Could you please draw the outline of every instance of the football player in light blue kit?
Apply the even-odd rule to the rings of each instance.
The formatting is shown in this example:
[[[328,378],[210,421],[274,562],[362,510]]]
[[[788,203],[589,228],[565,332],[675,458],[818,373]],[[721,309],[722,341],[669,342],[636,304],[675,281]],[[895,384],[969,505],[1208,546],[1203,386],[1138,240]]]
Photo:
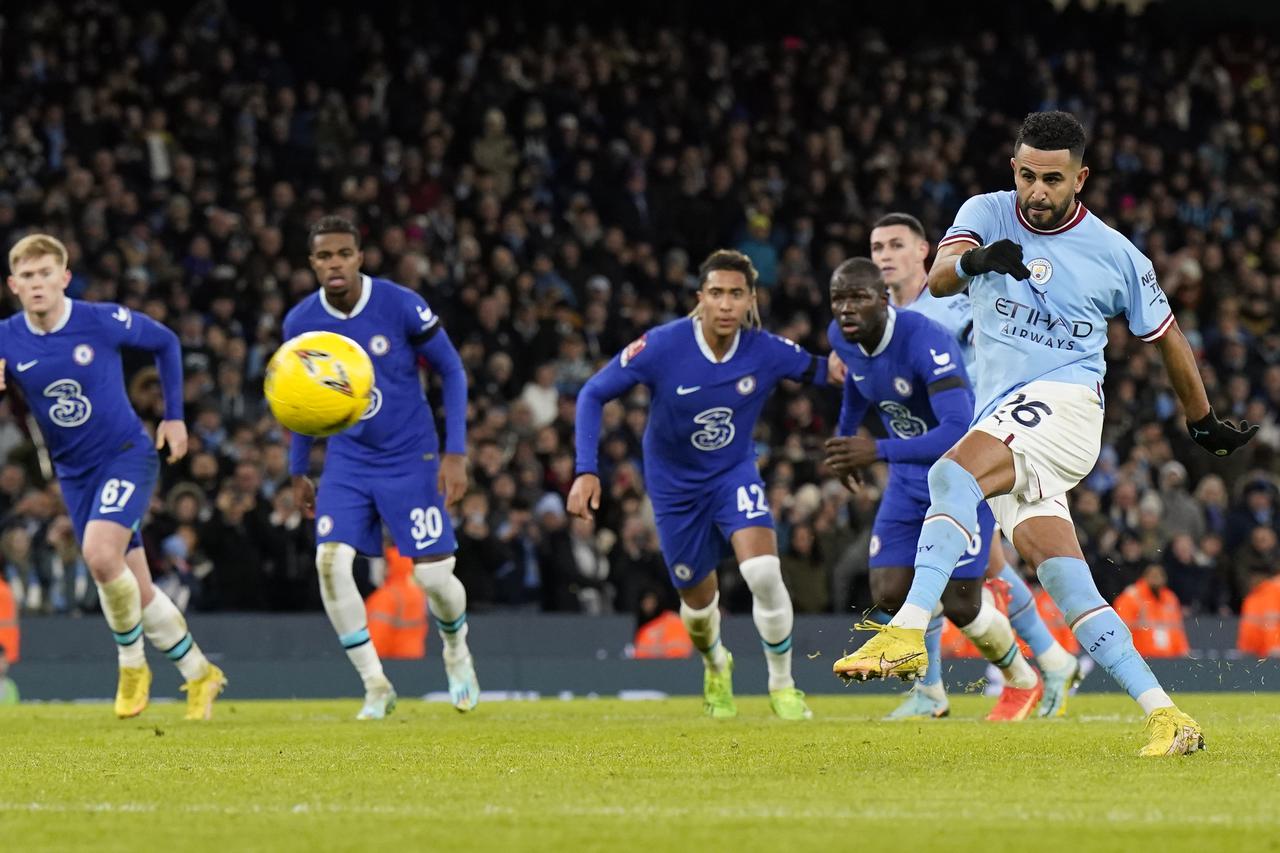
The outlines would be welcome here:
[[[465,490],[466,375],[458,355],[436,316],[419,294],[390,281],[362,275],[359,231],[347,220],[330,215],[315,222],[308,235],[309,260],[321,288],[287,313],[283,329],[286,340],[309,331],[332,331],[352,339],[366,350],[374,366],[375,386],[369,408],[357,425],[328,439],[325,468],[317,491],[307,475],[313,439],[296,434],[290,446],[290,465],[297,506],[316,517],[317,565],[323,604],[343,646],[362,679],[366,695],[357,719],[382,719],[395,708],[396,695],[369,637],[365,606],[352,575],[355,554],[381,555],[384,522],[400,553],[414,560],[414,578],[426,591],[430,609],[443,640],[442,651],[452,703],[460,711],[471,711],[478,703],[479,689],[467,641],[465,588],[454,575],[456,543],[447,508],[461,499]],[[443,456],[417,366],[420,355],[442,377],[446,424]]]
[[[963,293],[937,298],[928,291],[926,261],[930,248],[922,225],[915,217],[904,213],[889,213],[876,222],[870,234],[871,257],[883,275],[896,309],[919,312],[950,330],[960,345],[969,378],[974,378],[976,366],[972,311],[968,296]],[[1006,562],[1003,547],[991,547],[986,576],[1006,582],[1011,594],[1008,617],[1016,633],[1026,640],[1044,676],[1044,694],[1037,713],[1043,717],[1063,715],[1071,688],[1082,679],[1080,663],[1056,641],[1038,612],[1033,595],[1020,573]],[[941,649],[942,617],[935,613],[925,633],[929,660],[928,674],[913,688],[902,705],[888,716],[892,719],[942,716],[948,707],[941,679]]]
[[[827,363],[790,341],[761,330],[755,296],[757,273],[749,258],[737,251],[713,252],[701,266],[698,304],[692,315],[656,327],[631,344],[586,383],[578,398],[576,420],[576,478],[567,501],[569,512],[588,519],[599,506],[602,485],[596,472],[603,405],[640,383],[648,387],[652,399],[643,442],[644,479],[654,508],[661,549],[681,601],[681,617],[704,661],[704,711],[709,717],[728,718],[738,714],[732,691],[733,658],[721,643],[717,563],[732,551],[753,597],[753,616],[764,645],[772,710],[783,719],[800,720],[812,716],[791,675],[793,607],[781,574],[773,523],[755,456],[753,434],[758,417],[773,388],[784,378],[820,385],[827,379]]]
[[[1016,189],[972,197],[963,205],[942,243],[928,280],[931,292],[942,297],[968,288],[973,306],[978,360],[977,417],[968,434],[929,471],[931,506],[919,540],[913,584],[906,603],[882,632],[837,665],[846,673],[874,678],[924,667],[923,631],[957,560],[972,541],[978,503],[987,498],[999,524],[1036,572],[1082,645],[1140,705],[1147,716],[1143,756],[1182,755],[1204,748],[1201,727],[1174,704],[1135,649],[1130,632],[1098,592],[1080,548],[1066,503],[1066,492],[1089,473],[1099,453],[1103,411],[1102,388],[1108,319],[1124,314],[1132,333],[1158,347],[1195,441],[1216,455],[1227,455],[1247,442],[1258,428],[1222,422],[1211,409],[1191,349],[1177,325],[1149,261],[1129,241],[1088,212],[1077,198],[1090,171],[1082,164],[1085,131],[1072,115],[1056,111],[1029,115],[1018,133],[1011,162]],[[903,668],[885,663],[905,658]]]
[[[175,333],[148,317],[114,304],[98,304],[69,299],[64,292],[71,279],[66,246],[50,235],[32,234],[18,241],[9,253],[9,286],[23,309],[0,323],[0,392],[11,382],[21,389],[45,439],[85,563],[97,586],[101,606],[118,648],[119,679],[114,710],[119,718],[135,717],[148,706],[152,677],[142,645],[143,635],[174,662],[186,680],[182,689],[188,693],[187,719],[207,720],[227,680],[221,670],[207,660],[193,640],[182,614],[165,593],[153,585],[138,530],[149,506],[159,467],[157,450],[168,446],[170,463],[181,459],[186,451],[180,345]],[[164,399],[164,415],[153,443],[127,397],[120,350],[126,347],[155,353]]]
[[[887,286],[877,266],[868,258],[853,258],[842,263],[831,276],[830,296],[833,319],[827,332],[830,344],[847,368],[837,437],[827,441],[827,463],[853,491],[858,472],[879,459],[889,462],[889,479],[874,520],[869,555],[871,591],[879,613],[895,613],[903,603],[912,579],[916,542],[929,505],[928,468],[966,432],[973,414],[974,399],[955,334],[916,311],[896,311],[889,303]],[[957,563],[934,615],[940,635],[942,615],[951,620],[1004,675],[1005,688],[988,721],[1019,721],[1026,718],[1043,696],[1043,682],[1022,657],[1009,622],[983,590],[995,524],[990,509],[980,507],[976,538]],[[921,689],[913,691],[905,705],[889,717],[945,716],[948,710],[939,667],[932,658]],[[855,435],[869,408],[875,407],[889,436],[878,441]],[[879,628],[874,621],[858,626],[867,629]]]

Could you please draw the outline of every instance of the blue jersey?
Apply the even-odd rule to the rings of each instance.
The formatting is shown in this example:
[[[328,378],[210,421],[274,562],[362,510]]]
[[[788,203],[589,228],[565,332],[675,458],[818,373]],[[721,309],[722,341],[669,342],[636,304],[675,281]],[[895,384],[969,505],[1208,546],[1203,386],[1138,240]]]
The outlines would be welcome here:
[[[876,444],[881,457],[890,463],[890,478],[920,484],[926,489],[928,470],[964,433],[973,415],[973,399],[959,345],[951,332],[918,312],[898,311],[889,306],[885,332],[875,351],[867,352],[862,345],[846,341],[834,319],[827,330],[830,343],[849,370],[844,385],[844,398],[837,433],[844,436],[855,434],[868,408],[874,405],[889,436]]]
[[[120,349],[128,347],[157,353],[167,419],[183,419],[181,352],[178,336],[158,322],[119,305],[66,299],[64,316],[48,333],[32,327],[24,311],[0,321],[0,358],[6,359],[6,382],[18,385],[39,425],[60,478],[75,478],[139,442],[149,448],[150,440],[129,399],[125,384]]]
[[[976,356],[974,341],[972,309],[968,296],[962,293],[947,297],[937,297],[932,295],[926,286],[914,301],[908,305],[899,306],[899,310],[916,312],[921,314],[948,330],[954,337],[960,346],[964,365],[971,379],[974,374]]]
[[[784,378],[822,385],[826,380],[826,362],[778,335],[754,329],[739,331],[724,360],[716,361],[697,318],[682,318],[657,327],[630,344],[588,382],[579,396],[576,429],[577,472],[596,472],[601,410],[605,401],[619,396],[638,383],[650,388],[650,409],[643,441],[645,480],[650,493],[659,498],[687,497],[691,491],[714,487],[717,478],[754,459],[753,431],[764,404],[776,384]]]
[[[438,438],[418,367],[418,356],[423,355],[431,367],[442,374],[446,415],[446,453],[465,453],[466,382],[463,366],[437,317],[420,295],[391,281],[361,276],[362,294],[348,316],[329,304],[322,289],[307,297],[287,313],[283,329],[286,340],[309,331],[332,331],[356,341],[369,355],[374,366],[375,384],[369,408],[355,426],[327,440],[327,462],[355,472],[371,466],[397,467],[408,458],[433,456],[438,450]],[[290,454],[291,474],[306,473],[312,439],[295,435]]]
[[[1023,262],[1032,275],[1026,282],[992,272],[969,280],[977,349],[977,419],[987,416],[1012,391],[1036,380],[1072,383],[1100,389],[1105,373],[1104,350],[1109,319],[1124,314],[1131,332],[1148,343],[1161,337],[1173,324],[1173,316],[1150,261],[1123,236],[1079,205],[1065,223],[1051,230],[1039,230],[1025,221],[1017,204],[1014,190],[972,196],[961,208],[940,245],[984,245],[1006,238],[1023,246]]]

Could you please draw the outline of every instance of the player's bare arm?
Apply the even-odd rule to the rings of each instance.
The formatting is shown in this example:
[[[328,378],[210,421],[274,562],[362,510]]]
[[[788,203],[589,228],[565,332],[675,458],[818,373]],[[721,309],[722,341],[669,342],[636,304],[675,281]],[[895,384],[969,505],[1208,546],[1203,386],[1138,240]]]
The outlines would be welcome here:
[[[1211,408],[1194,355],[1188,342],[1175,321],[1164,335],[1155,342],[1160,352],[1174,389],[1183,407],[1191,437],[1209,452],[1219,456],[1226,456],[1245,444],[1257,433],[1259,427],[1242,421],[1239,426],[1219,419]]]

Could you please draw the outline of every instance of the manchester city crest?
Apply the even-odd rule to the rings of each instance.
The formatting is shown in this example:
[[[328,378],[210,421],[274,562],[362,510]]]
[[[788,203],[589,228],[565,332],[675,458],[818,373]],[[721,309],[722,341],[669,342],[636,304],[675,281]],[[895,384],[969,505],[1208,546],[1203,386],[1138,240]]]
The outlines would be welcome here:
[[[1050,261],[1044,258],[1036,258],[1027,262],[1026,266],[1030,273],[1030,278],[1031,282],[1037,285],[1044,285],[1051,279],[1053,272],[1053,267]]]

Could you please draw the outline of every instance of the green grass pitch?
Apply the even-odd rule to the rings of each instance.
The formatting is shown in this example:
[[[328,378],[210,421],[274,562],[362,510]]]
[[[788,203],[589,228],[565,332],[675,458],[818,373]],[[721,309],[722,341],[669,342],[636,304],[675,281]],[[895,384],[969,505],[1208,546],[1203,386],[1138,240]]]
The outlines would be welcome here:
[[[4,850],[185,851],[310,850],[828,850],[1133,851],[1280,850],[1280,693],[1180,695],[1181,704],[1204,724],[1210,750],[1188,758],[1140,761],[1141,723],[1136,706],[1120,695],[1076,696],[1066,719],[997,726],[979,721],[992,700],[956,697],[951,720],[903,724],[877,722],[896,702],[889,696],[858,696],[852,687],[848,695],[811,698],[815,721],[787,724],[772,718],[763,697],[741,698],[738,721],[703,720],[696,698],[641,702],[591,700],[488,703],[465,718],[444,705],[403,699],[394,716],[383,723],[356,723],[358,701],[220,702],[213,723],[184,724],[177,704],[156,704],[134,721],[115,721],[105,705],[31,705],[0,709],[0,845]]]

